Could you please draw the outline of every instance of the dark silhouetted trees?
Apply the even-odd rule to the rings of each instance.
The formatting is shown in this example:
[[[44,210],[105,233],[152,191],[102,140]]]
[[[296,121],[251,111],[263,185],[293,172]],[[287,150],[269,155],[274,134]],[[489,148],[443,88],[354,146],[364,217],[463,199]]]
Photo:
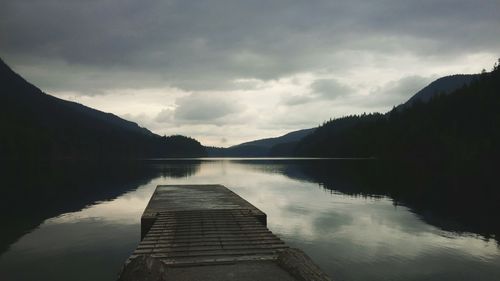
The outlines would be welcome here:
[[[129,159],[155,157],[205,156],[206,152],[199,142],[189,138],[177,136],[165,139],[134,123],[120,118],[112,114],[99,111],[76,103],[63,100],[46,94],[12,71],[4,62],[0,60],[0,158],[5,159],[85,159],[124,158]]]
[[[372,157],[394,159],[410,159],[427,163],[463,163],[473,161],[483,161],[498,158],[500,154],[500,70],[496,66],[492,72],[482,74],[474,81],[449,94],[441,94],[435,95],[426,102],[417,100],[407,107],[393,110],[386,114],[372,114],[340,118],[327,122],[297,144],[295,154],[301,156],[332,157]]]

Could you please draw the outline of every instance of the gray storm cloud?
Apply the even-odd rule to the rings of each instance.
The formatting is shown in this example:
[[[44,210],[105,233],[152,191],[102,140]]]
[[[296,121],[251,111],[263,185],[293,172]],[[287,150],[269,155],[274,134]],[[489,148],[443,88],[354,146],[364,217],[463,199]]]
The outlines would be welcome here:
[[[313,82],[311,86],[312,90],[322,98],[331,99],[348,95],[354,91],[348,85],[343,85],[334,79],[318,79]]]
[[[240,104],[234,99],[214,94],[192,94],[188,96],[177,99],[177,107],[173,116],[176,121],[183,122],[201,124],[217,124],[220,119],[231,114],[239,112],[242,108]]]
[[[275,128],[298,119],[295,126],[314,125],[323,121],[314,119],[307,123],[303,116],[312,113],[314,118],[329,118],[344,114],[383,109],[405,100],[413,93],[415,86],[427,81],[425,77],[452,73],[447,71],[481,70],[484,61],[496,58],[500,49],[500,2],[496,0],[427,0],[335,1],[329,0],[307,1],[286,0],[266,1],[206,0],[202,1],[62,0],[2,0],[0,12],[0,55],[22,75],[45,91],[61,96],[71,95],[72,99],[106,110],[125,108],[130,111],[117,112],[123,116],[141,116],[140,121],[156,128],[180,127],[192,124],[231,124],[253,119],[257,120],[255,124],[246,123],[248,133],[252,130],[261,135],[264,126]],[[125,100],[119,91],[164,88],[185,91],[183,96],[174,96],[169,92],[164,93],[177,103],[165,110],[166,100],[155,94],[157,106],[151,101],[145,102],[143,110],[138,108],[140,98],[134,97],[137,106],[116,106]],[[310,80],[295,88],[293,82],[285,85],[280,80],[307,74]],[[199,132],[204,130],[183,128],[182,132]],[[370,98],[355,98],[364,95]]]
[[[481,1],[480,5],[475,1],[312,1],[142,1],[120,0],[88,1],[69,1],[3,0],[0,15],[0,52],[14,63],[26,64],[28,59],[33,71],[44,66],[47,60],[57,61],[77,69],[76,74],[64,73],[61,78],[68,81],[77,81],[83,76],[92,76],[93,80],[107,80],[107,72],[124,73],[111,78],[121,82],[127,81],[129,77],[150,75],[155,79],[146,79],[145,83],[152,85],[164,83],[190,90],[228,88],[232,79],[243,78],[274,79],[295,73],[325,68],[341,71],[351,66],[348,64],[336,64],[335,58],[347,50],[353,50],[380,53],[408,52],[423,56],[455,56],[472,51],[498,51],[500,18],[496,13],[500,7],[499,1]],[[41,82],[56,90],[58,85],[47,78]],[[105,88],[116,84],[97,81]],[[64,90],[75,89],[63,83]],[[79,88],[86,87],[75,82]]]
[[[365,97],[363,102],[367,103],[371,105],[385,105],[389,104],[396,105],[408,99],[408,93],[416,93],[430,83],[433,79],[428,77],[414,76],[408,76],[396,81],[391,81],[374,89],[367,97]]]

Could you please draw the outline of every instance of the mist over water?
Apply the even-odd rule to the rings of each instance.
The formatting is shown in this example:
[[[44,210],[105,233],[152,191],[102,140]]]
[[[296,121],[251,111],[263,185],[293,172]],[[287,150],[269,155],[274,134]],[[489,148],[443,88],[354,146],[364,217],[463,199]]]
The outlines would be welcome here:
[[[292,247],[301,248],[335,280],[500,280],[500,251],[493,227],[469,223],[470,219],[451,216],[446,210],[447,202],[441,202],[442,208],[425,200],[425,196],[400,197],[396,191],[400,188],[410,188],[401,184],[400,178],[404,178],[408,185],[412,182],[424,184],[421,180],[396,170],[384,173],[385,167],[374,160],[326,160],[260,159],[246,160],[238,159],[192,160],[159,160],[128,164],[108,163],[101,165],[68,165],[44,168],[27,166],[23,169],[2,169],[2,178],[7,189],[2,191],[2,198],[14,198],[3,204],[2,220],[7,224],[0,237],[0,280],[114,280],[125,260],[138,244],[140,237],[140,217],[155,187],[160,184],[223,184],[267,214],[269,228]],[[478,221],[488,221],[488,214],[483,213]],[[478,211],[470,216],[481,216]]]

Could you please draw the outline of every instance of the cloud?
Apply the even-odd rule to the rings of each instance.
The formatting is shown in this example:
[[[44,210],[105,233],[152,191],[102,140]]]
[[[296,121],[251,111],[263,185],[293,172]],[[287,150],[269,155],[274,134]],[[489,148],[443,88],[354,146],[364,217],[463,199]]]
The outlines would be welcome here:
[[[215,94],[192,94],[188,96],[180,98],[176,101],[177,106],[175,110],[173,118],[177,121],[181,122],[203,124],[212,124],[231,123],[229,122],[224,122],[224,118],[236,113],[238,113],[244,109],[235,99],[221,95]]]
[[[286,96],[283,100],[284,104],[290,106],[302,105],[313,101],[314,99],[314,97],[310,95],[301,95],[294,94]]]
[[[348,95],[353,92],[353,89],[347,86],[340,83],[335,79],[316,79],[311,85],[311,90],[319,96],[326,99],[336,99],[336,98]]]
[[[436,77],[407,76],[395,81],[391,81],[383,85],[372,90],[369,95],[365,98],[365,102],[371,105],[394,106],[402,103],[406,101],[420,90],[426,86],[438,77]]]
[[[173,109],[169,108],[164,108],[166,109],[163,109],[158,113],[154,119],[154,121],[158,122],[159,123],[168,123],[172,122],[174,114],[175,111]]]
[[[473,52],[485,52],[496,53],[500,46],[499,17],[492,11],[499,11],[500,5],[496,0],[482,1],[480,6],[470,1],[384,1],[375,3],[368,1],[316,1],[309,3],[298,1],[228,1],[210,0],[199,2],[174,0],[138,2],[130,0],[80,1],[54,0],[49,1],[5,0],[0,15],[0,36],[2,40],[0,52],[17,63],[28,57],[38,59],[36,70],[41,71],[48,61],[61,61],[60,65],[54,65],[50,72],[64,64],[69,68],[78,70],[61,73],[73,83],[82,80],[107,87],[129,81],[151,87],[163,83],[188,90],[211,90],[232,89],[234,79],[253,78],[265,80],[276,79],[297,73],[327,68],[335,72],[344,71],[356,64],[355,52],[366,52],[376,55],[410,54],[425,57],[431,60],[435,57],[454,57]],[[70,84],[61,90],[76,90]]]
[[[334,100],[341,97],[345,97],[354,92],[354,89],[337,81],[336,79],[330,78],[319,78],[314,80],[308,85],[308,89],[305,93],[299,94],[295,93],[284,96],[283,100],[283,104],[289,106],[298,106],[313,102],[322,102]]]
[[[229,143],[280,134],[290,130],[317,125],[326,119],[351,113],[382,111],[407,99],[428,78],[460,73],[478,72],[483,68],[489,68],[499,55],[500,44],[499,0],[483,0],[480,4],[467,0],[387,0],[377,1],[355,0],[350,1],[320,0],[316,1],[276,0],[235,1],[219,0],[194,1],[72,0],[3,0],[0,12],[0,56],[24,77],[47,92],[123,116],[127,116],[158,133],[183,133],[198,137],[203,143],[219,145],[223,137]]]

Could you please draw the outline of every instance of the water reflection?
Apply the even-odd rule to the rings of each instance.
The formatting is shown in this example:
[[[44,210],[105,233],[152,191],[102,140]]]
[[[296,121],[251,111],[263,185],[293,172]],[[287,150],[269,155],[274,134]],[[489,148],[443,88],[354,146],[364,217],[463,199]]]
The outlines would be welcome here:
[[[114,199],[127,192],[135,189],[153,179],[160,177],[185,177],[195,173],[201,162],[191,160],[188,164],[180,165],[176,168],[169,168],[169,164],[158,167],[135,162],[103,163],[62,162],[26,163],[13,165],[0,162],[0,177],[2,181],[2,188],[0,188],[0,197],[2,201],[0,205],[0,219],[8,224],[0,233],[0,255],[13,242],[19,237],[35,228],[45,220],[65,213],[77,211],[87,206]],[[121,213],[117,211],[113,213]]]
[[[11,182],[18,191],[10,191],[9,195],[21,195],[29,197],[30,202],[37,202],[37,198],[29,195],[43,196],[44,201],[30,211],[26,210],[7,219],[9,229],[16,229],[17,220],[29,220],[31,224],[22,224],[20,230],[12,232],[18,236],[1,241],[11,247],[0,256],[0,280],[113,280],[125,259],[136,246],[139,239],[139,218],[156,185],[181,183],[200,184],[220,183],[227,186],[268,214],[269,228],[291,245],[305,250],[320,266],[337,280],[441,280],[446,279],[467,280],[498,280],[500,276],[500,251],[495,241],[471,232],[449,231],[448,225],[429,224],[421,214],[415,214],[415,209],[393,193],[394,187],[386,187],[387,183],[399,184],[394,178],[383,174],[369,162],[349,161],[239,160],[229,161],[225,160],[211,161],[190,160],[186,161],[155,161],[112,168],[106,165],[96,169],[67,167],[63,174],[56,173],[49,177],[41,176],[27,183],[19,180]],[[51,186],[50,193],[59,195],[53,198],[34,188]],[[23,200],[15,200],[9,203],[13,208]],[[474,229],[465,223],[457,229]]]

